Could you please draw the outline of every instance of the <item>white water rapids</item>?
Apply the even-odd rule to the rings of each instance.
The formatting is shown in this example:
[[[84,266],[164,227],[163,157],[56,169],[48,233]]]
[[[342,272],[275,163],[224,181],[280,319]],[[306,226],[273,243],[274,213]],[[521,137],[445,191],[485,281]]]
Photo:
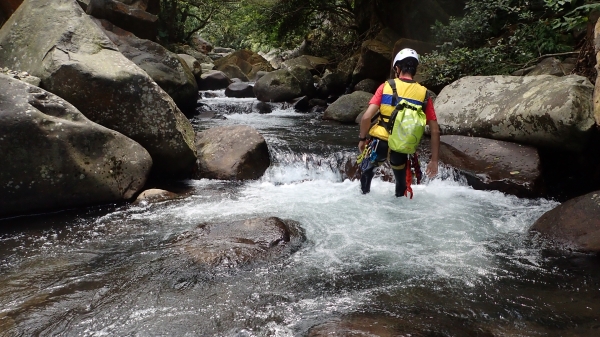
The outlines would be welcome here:
[[[192,180],[181,183],[193,189],[185,198],[153,204],[108,206],[35,217],[7,220],[15,228],[0,234],[0,329],[6,336],[37,335],[98,336],[321,336],[323,327],[331,323],[338,332],[347,327],[377,335],[402,336],[590,336],[599,331],[600,274],[584,272],[577,263],[550,254],[526,232],[534,221],[558,203],[542,199],[521,199],[497,192],[474,190],[444,166],[439,177],[414,187],[414,200],[393,197],[393,183],[375,178],[370,195],[360,195],[359,182],[347,180],[340,172],[340,159],[355,151],[357,127],[322,122],[319,115],[298,114],[291,109],[276,109],[272,114],[226,114],[227,119],[195,120],[199,128],[245,123],[258,129],[267,139],[274,161],[261,180],[245,182]],[[294,220],[305,230],[306,242],[293,254],[273,263],[231,270],[201,271],[172,251],[170,240],[202,223],[274,216]],[[247,105],[256,101],[218,98],[204,100],[216,111],[230,104]],[[584,265],[597,263],[591,257],[581,256]]]

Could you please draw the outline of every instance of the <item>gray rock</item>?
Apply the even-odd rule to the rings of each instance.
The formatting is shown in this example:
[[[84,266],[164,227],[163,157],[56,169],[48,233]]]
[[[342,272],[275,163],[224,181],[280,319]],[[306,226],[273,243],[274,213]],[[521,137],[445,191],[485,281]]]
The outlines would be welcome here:
[[[169,47],[169,49],[178,54],[187,54],[193,57],[197,60],[202,64],[206,63],[207,64],[212,64],[213,60],[208,56],[188,45],[180,44],[174,44]]]
[[[481,137],[499,140],[512,141],[533,146],[572,151],[579,151],[586,145],[595,123],[593,115],[592,100],[593,85],[583,77],[571,75],[563,77],[545,76],[516,77],[512,76],[493,76],[465,77],[445,87],[438,97],[435,104],[439,124],[443,134],[449,134]]]
[[[337,96],[341,95],[345,92],[346,88],[346,82],[343,74],[336,71],[332,72],[328,70],[326,70],[323,76],[318,82],[317,91],[317,95],[322,98],[326,98],[330,96]]]
[[[296,221],[284,220],[274,217],[268,218],[255,218],[244,220],[200,225],[195,229],[179,236],[172,244],[198,264],[210,267],[223,267],[228,268],[239,267],[254,262],[273,260],[291,254],[297,250],[305,240],[305,234]]]
[[[372,94],[374,94],[378,88],[382,83],[383,82],[378,82],[372,79],[364,79],[355,85],[354,90],[357,91],[361,91],[368,92]]]
[[[546,213],[532,225],[529,231],[536,232],[558,244],[574,250],[587,252],[600,253],[600,190],[570,200],[560,205],[554,209]]]
[[[312,56],[307,55],[303,55],[298,57],[291,59],[285,61],[281,66],[282,69],[290,69],[299,67],[303,67],[309,69],[313,75],[317,75],[324,74],[325,68],[329,63],[328,59]]]
[[[20,80],[34,86],[40,86],[41,80],[39,77],[33,76],[26,72],[19,72],[10,70],[7,68],[3,68],[1,69],[0,70],[0,74],[3,74],[15,79]]]
[[[241,98],[250,98],[255,97],[253,89],[253,86],[250,85],[246,83],[232,83],[227,87],[225,91],[225,95],[228,97]]]
[[[276,70],[265,75],[256,82],[254,88],[255,95],[260,101],[267,102],[283,102],[291,100],[298,97],[303,96],[303,88],[307,87],[307,84],[302,84],[296,76],[286,69]],[[308,76],[311,78],[308,81],[312,82],[312,76]],[[305,81],[307,79],[301,79]],[[311,73],[306,70],[310,74]]]
[[[198,133],[196,143],[198,154],[198,168],[196,178],[203,178],[229,180],[259,179],[270,165],[270,154],[265,139],[253,127],[238,125],[213,128]]]
[[[351,94],[342,96],[328,107],[324,112],[323,119],[338,121],[344,123],[354,123],[357,119],[366,109],[373,95],[369,93],[358,91]]]
[[[440,161],[461,171],[467,179],[468,183],[476,189],[485,190],[496,190],[521,197],[540,197],[544,191],[541,180],[540,163],[540,157],[538,152],[535,148],[518,144],[482,138],[450,135],[451,136],[441,136],[440,153]]]
[[[564,76],[568,74],[565,70],[560,60],[555,58],[551,57],[543,60],[538,64],[530,71],[525,75],[528,76],[548,75],[559,76]]]
[[[214,64],[210,63],[201,63],[202,73],[205,73],[209,71],[214,70]]]
[[[194,33],[196,34],[193,34],[189,41],[190,46],[196,50],[204,54],[208,54],[213,51],[213,47],[211,43],[205,40],[199,33]]]
[[[108,21],[95,19],[94,21],[101,27],[112,42],[116,44],[119,50],[122,54],[141,68],[165,91],[171,96],[181,111],[188,114],[194,112],[198,98],[198,86],[191,70],[176,54],[169,51],[160,45],[149,40],[140,39],[134,35],[115,26]]]
[[[158,16],[149,13],[135,6],[128,5],[120,1],[114,0],[90,0],[85,12],[99,19],[104,19],[125,30],[131,32],[136,36],[140,38],[155,41],[158,33]]]
[[[214,49],[212,51],[215,53],[231,53],[235,52],[235,50],[231,48],[219,47],[214,47]]]
[[[247,82],[249,81],[246,75],[237,65],[232,64],[228,64],[219,68],[219,70],[226,74],[229,78],[237,78],[241,80],[243,82]]]
[[[235,65],[241,69],[249,80],[255,78],[258,71],[272,71],[273,69],[267,60],[258,54],[248,50],[238,50],[219,59],[214,62],[216,69],[221,70],[227,65]]]
[[[220,71],[213,70],[202,74],[199,82],[198,83],[199,90],[218,90],[227,88],[232,82],[227,76],[227,75]]]
[[[0,74],[0,159],[0,200],[0,216],[14,215],[120,201],[130,199],[143,187],[152,166],[152,159],[146,150],[137,143],[121,134],[90,121],[73,106],[59,97],[39,88]]]
[[[192,56],[187,54],[177,54],[181,61],[185,63],[192,72],[192,73],[197,82],[200,79],[203,72],[202,66],[199,61]]]
[[[382,83],[389,77],[391,66],[393,47],[377,40],[369,40],[362,43],[360,57],[353,72],[352,78],[354,83],[357,83],[363,79],[370,78]]]
[[[141,203],[158,202],[175,199],[179,196],[175,193],[164,190],[158,189],[150,189],[142,192],[136,199],[134,203],[137,204]]]
[[[25,0],[19,8],[0,31],[0,63],[15,70],[28,72],[35,76],[40,77],[44,88],[70,102],[90,120],[121,133],[141,144],[153,156],[153,174],[167,176],[189,176],[196,160],[194,144],[194,133],[191,125],[172,100],[143,70],[122,55],[99,27],[85,14],[76,2],[69,0],[58,0],[50,2],[42,0]]]

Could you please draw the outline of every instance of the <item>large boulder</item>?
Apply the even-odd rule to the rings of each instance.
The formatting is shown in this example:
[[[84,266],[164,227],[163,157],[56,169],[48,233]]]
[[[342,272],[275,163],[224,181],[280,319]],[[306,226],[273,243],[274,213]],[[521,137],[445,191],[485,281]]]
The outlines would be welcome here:
[[[235,78],[239,79],[244,82],[248,82],[249,81],[246,75],[237,65],[232,64],[228,64],[220,68],[220,72],[221,71],[224,73],[231,79]]]
[[[0,159],[0,200],[0,216],[4,216],[126,200],[132,198],[144,185],[152,165],[152,158],[141,145],[119,133],[90,121],[73,106],[59,97],[32,85],[0,74]]]
[[[573,249],[586,252],[600,253],[600,191],[596,191],[570,200],[560,205],[554,209],[546,213],[532,225],[530,231],[536,232],[560,245]]]
[[[360,57],[353,71],[352,78],[353,83],[357,83],[366,78],[371,78],[377,81],[382,82],[389,78],[391,63],[393,58],[392,53],[392,47],[378,40],[367,40],[362,44]]]
[[[440,153],[440,161],[457,169],[465,176],[469,184],[476,189],[485,190],[496,190],[521,197],[539,197],[544,192],[540,168],[540,156],[536,148],[518,144],[482,138],[450,135],[451,136],[441,136]]]
[[[364,79],[356,84],[354,87],[355,92],[356,91],[361,91],[368,92],[374,95],[378,88],[382,83],[371,79]]]
[[[193,57],[199,62],[202,64],[207,63],[212,63],[213,61],[210,57],[196,50],[192,47],[188,45],[180,44],[174,44],[169,46],[169,49],[179,54],[185,54],[189,55]]]
[[[117,0],[90,0],[86,10],[87,14],[94,16],[95,18],[107,20],[119,27],[134,34],[140,38],[155,41],[158,33],[158,16],[149,13],[135,6],[129,5]]]
[[[235,65],[243,71],[249,79],[254,79],[256,75],[259,71],[265,71],[269,72],[274,70],[268,61],[258,54],[248,50],[239,50],[218,59],[214,62],[216,70],[220,70],[227,65]]]
[[[569,74],[562,64],[562,62],[556,58],[552,57],[548,57],[543,60],[538,64],[530,71],[525,75],[528,76],[548,75],[559,76],[564,76]]]
[[[85,14],[77,3],[71,0],[58,0],[49,2],[44,0],[26,0],[0,30],[0,65],[19,71],[26,71],[40,78],[42,87],[68,101],[92,121],[119,132],[138,142],[151,154],[153,161],[153,173],[170,176],[188,176],[192,171],[195,161],[194,132],[190,123],[167,94],[140,68],[122,55],[102,30]]]
[[[159,44],[149,40],[141,39],[130,33],[115,26],[108,21],[95,19],[94,21],[101,27],[112,42],[116,44],[122,54],[141,68],[165,91],[173,98],[179,109],[186,113],[193,112],[196,108],[198,97],[198,86],[194,76],[190,68],[176,54],[169,51]]]
[[[190,231],[179,235],[171,245],[197,264],[209,267],[233,268],[256,262],[273,260],[295,252],[305,240],[304,232],[297,222],[273,217],[267,218],[255,218],[244,220],[202,224]]]
[[[332,71],[326,70],[322,77],[320,79],[318,83],[317,90],[317,95],[322,98],[326,98],[330,96],[337,96],[341,95],[345,92],[346,88],[346,82],[345,75],[337,71]]]
[[[192,47],[196,50],[206,55],[210,53],[213,49],[213,48],[212,44],[204,39],[199,33],[194,33],[196,34],[193,34],[189,41],[191,47]]]
[[[369,93],[360,91],[357,91],[350,94],[342,96],[328,107],[324,112],[323,119],[338,121],[344,123],[354,123],[358,118],[358,116],[366,110],[373,95]]]
[[[303,67],[309,69],[313,75],[319,75],[324,73],[326,67],[329,63],[328,59],[307,55],[304,55],[291,59],[285,61],[281,66],[282,69],[290,69],[298,67]]]
[[[256,97],[263,102],[281,102],[288,101],[301,96],[309,94],[314,94],[315,90],[311,73],[308,69],[298,67],[290,70],[286,69],[282,69],[268,73],[262,77],[255,83],[254,90]]]
[[[202,66],[200,62],[192,56],[187,54],[177,54],[181,61],[185,63],[191,71],[196,81],[199,81],[201,76],[203,72]]]
[[[227,180],[234,180],[257,179],[261,177],[270,165],[270,155],[265,139],[253,127],[238,125],[213,128],[198,133],[196,143],[198,154],[198,169],[196,175],[197,178],[203,178]]]
[[[586,78],[573,75],[562,77],[546,75],[526,77],[504,76],[485,76],[465,77],[445,87],[436,100],[436,110],[439,123],[443,134],[474,136],[515,142],[540,147],[573,151],[580,151],[587,143],[595,123],[593,113],[592,96],[594,88]]]

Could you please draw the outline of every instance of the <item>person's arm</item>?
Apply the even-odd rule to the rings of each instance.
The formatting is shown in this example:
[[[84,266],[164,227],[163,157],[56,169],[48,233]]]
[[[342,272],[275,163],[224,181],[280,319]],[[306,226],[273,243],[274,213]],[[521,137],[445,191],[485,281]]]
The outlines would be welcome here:
[[[371,120],[375,115],[379,109],[379,105],[370,104],[365,112],[362,117],[360,123],[360,127],[359,138],[367,138],[371,123]],[[358,146],[359,150],[361,154],[364,149],[366,141],[360,139]]]
[[[431,137],[430,143],[431,145],[431,156],[430,161],[427,165],[426,173],[431,179],[438,174],[438,158],[440,142],[440,132],[439,125],[437,120],[428,120],[427,123],[429,125]]]

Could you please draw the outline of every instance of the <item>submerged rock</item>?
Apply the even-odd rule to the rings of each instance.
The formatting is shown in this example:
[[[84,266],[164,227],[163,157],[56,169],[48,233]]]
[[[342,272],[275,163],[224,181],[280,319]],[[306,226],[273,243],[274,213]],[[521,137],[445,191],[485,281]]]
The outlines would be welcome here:
[[[594,88],[586,78],[573,75],[562,77],[546,75],[525,77],[505,76],[476,76],[463,78],[445,87],[436,100],[436,111],[442,134],[449,134],[479,137],[516,142],[533,146],[572,151],[581,151],[588,141],[595,125],[593,111],[592,96]]]
[[[559,244],[578,251],[600,253],[600,190],[570,200],[560,205],[554,209],[544,214],[541,218],[536,221],[530,229],[533,232],[539,232],[542,236],[551,240]]]
[[[141,144],[152,155],[154,175],[185,177],[190,175],[196,160],[194,145],[194,133],[191,125],[172,100],[144,71],[121,54],[118,49],[74,0],[57,0],[49,2],[44,0],[26,0],[0,30],[0,63],[14,70],[25,71],[41,78],[42,87],[68,101],[92,121],[119,132]]]
[[[0,216],[12,215],[120,201],[130,199],[143,187],[152,166],[152,160],[146,150],[137,143],[121,134],[90,121],[73,106],[59,97],[39,88],[0,74],[0,159],[0,201]]]
[[[164,190],[158,189],[150,189],[144,191],[136,198],[135,203],[150,202],[157,202],[169,200],[177,198],[179,196],[175,193]]]
[[[197,263],[213,267],[225,267],[232,268],[255,262],[272,260],[284,255],[288,255],[296,251],[305,239],[303,231],[297,222],[289,220],[284,220],[274,217],[268,218],[256,218],[238,221],[204,224],[189,232],[183,234],[175,240],[174,244],[183,254],[187,255]]]
[[[440,147],[440,161],[457,169],[463,173],[470,185],[476,189],[487,190],[496,190],[521,197],[538,197],[542,195],[543,189],[540,168],[540,159],[537,149],[530,147],[513,143],[474,137],[456,136],[442,136]]]
[[[198,152],[198,170],[196,174],[196,178],[203,178],[229,180],[257,179],[261,177],[270,165],[270,154],[265,139],[253,127],[237,125],[213,128],[197,133],[196,145]]]

